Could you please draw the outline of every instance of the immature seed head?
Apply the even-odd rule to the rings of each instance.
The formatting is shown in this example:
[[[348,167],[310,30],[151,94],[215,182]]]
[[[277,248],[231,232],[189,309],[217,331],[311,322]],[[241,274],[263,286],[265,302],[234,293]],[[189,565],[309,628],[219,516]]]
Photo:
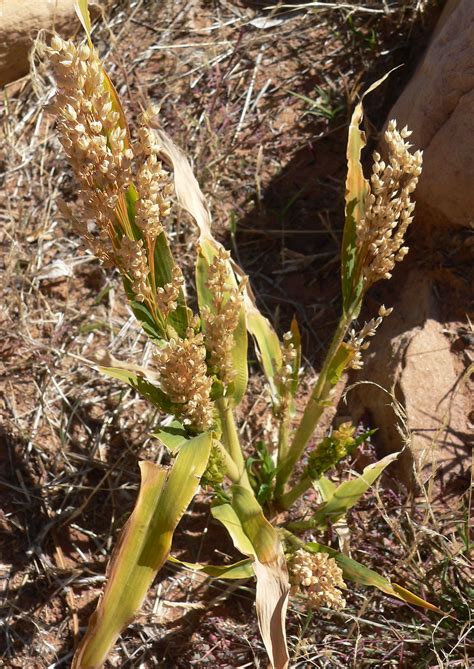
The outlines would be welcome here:
[[[213,487],[222,484],[225,478],[225,460],[220,447],[214,442],[212,446],[207,467],[201,479],[201,484],[207,486]]]
[[[374,162],[369,191],[365,204],[365,217],[360,222],[357,229],[357,243],[362,260],[362,271],[366,288],[381,279],[389,279],[396,262],[402,261],[409,248],[403,245],[407,229],[412,221],[415,204],[412,197],[422,170],[422,151],[410,152],[411,145],[406,141],[411,133],[406,127],[398,132],[396,121],[391,120],[384,135],[388,146],[388,162],[385,163],[377,152],[373,153]]]
[[[282,361],[281,366],[277,371],[274,378],[275,383],[279,390],[279,405],[275,409],[275,413],[281,417],[288,411],[289,407],[291,386],[293,382],[294,366],[297,354],[295,347],[292,341],[293,336],[291,332],[286,332],[283,336],[283,342],[280,347]]]
[[[323,474],[332,469],[344,458],[349,454],[355,443],[355,428],[350,422],[341,424],[338,429],[334,430],[331,435],[325,437],[309,455],[306,470],[306,474],[313,480],[317,480],[321,478]]]
[[[346,588],[342,575],[342,571],[338,566],[335,560],[324,553],[311,553],[303,549],[299,549],[294,554],[289,562],[289,570],[292,595],[301,594],[307,596],[308,608],[319,608],[323,606],[337,610],[343,609],[347,605],[340,589]]]

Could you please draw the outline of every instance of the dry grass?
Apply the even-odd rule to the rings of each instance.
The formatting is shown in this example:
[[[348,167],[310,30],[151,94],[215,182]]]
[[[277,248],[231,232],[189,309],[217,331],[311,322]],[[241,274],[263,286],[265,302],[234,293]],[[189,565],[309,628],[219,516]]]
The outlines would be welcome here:
[[[0,515],[3,604],[0,654],[6,667],[67,667],[80,629],[84,627],[103,582],[106,560],[133,502],[138,480],[137,459],[166,457],[148,435],[158,420],[132,392],[99,376],[82,362],[99,348],[107,348],[119,358],[146,360],[149,352],[123,300],[119,277],[108,274],[84,250],[57,211],[57,198],[74,199],[74,186],[45,108],[52,92],[46,73],[43,86],[28,77],[4,90],[0,165],[4,205],[1,214],[2,299],[0,309],[0,418],[2,508]],[[110,73],[134,116],[150,98],[161,106],[164,127],[193,159],[198,177],[212,205],[218,230],[251,276],[263,305],[283,329],[296,311],[312,363],[316,362],[333,324],[338,293],[337,265],[338,233],[341,223],[345,133],[349,108],[360,87],[400,62],[409,63],[369,106],[369,117],[378,128],[426,39],[434,14],[417,12],[418,0],[385,3],[369,0],[362,6],[348,2],[355,9],[312,11],[294,7],[269,13],[273,23],[261,28],[264,3],[154,2],[114,3],[94,34]],[[411,511],[401,497],[387,489],[350,518],[353,551],[371,565],[410,584],[447,610],[455,609],[457,621],[424,614],[367,591],[355,590],[344,613],[323,613],[316,621],[295,610],[290,613],[290,645],[296,667],[468,667],[474,656],[468,645],[466,504],[432,509],[425,503]],[[178,571],[169,566],[151,592],[141,618],[128,629],[111,660],[110,667],[264,667],[264,654],[253,619],[249,584],[230,586]],[[210,521],[198,498],[183,521],[176,548],[193,560],[221,561],[233,553],[230,543]],[[188,220],[175,221],[172,238],[184,258],[191,256],[193,236]],[[264,400],[256,378],[246,408],[247,421],[260,425]]]

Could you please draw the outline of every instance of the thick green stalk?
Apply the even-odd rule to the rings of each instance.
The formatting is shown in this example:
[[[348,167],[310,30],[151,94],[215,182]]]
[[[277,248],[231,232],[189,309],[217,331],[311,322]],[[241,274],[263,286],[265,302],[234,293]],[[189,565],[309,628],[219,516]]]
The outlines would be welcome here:
[[[237,466],[227,450],[223,446],[220,442],[215,442],[224,460],[226,473],[227,475],[233,483],[239,483],[241,477],[240,472]]]
[[[224,398],[220,398],[216,400],[216,404],[221,421],[222,433],[222,441],[233,462],[237,468],[240,477],[238,483],[251,490],[251,486],[245,466],[245,463],[235,422],[234,416],[231,408],[228,399]]]
[[[328,374],[331,368],[348,329],[353,319],[351,313],[342,316],[333,338],[316,384],[304,412],[285,460],[280,464],[276,479],[275,492],[275,499],[283,497],[285,483],[291,475],[295,465],[303,453],[326,407],[329,394],[334,385]]]
[[[312,482],[311,478],[307,476],[303,476],[299,482],[292,488],[281,496],[278,501],[278,506],[283,509],[287,509],[291,507],[296,500],[308,490],[312,486]]]
[[[289,444],[290,422],[290,418],[288,410],[286,410],[280,421],[279,427],[278,442],[278,462],[282,462],[286,459],[288,451]]]
[[[315,529],[321,526],[321,523],[313,518],[306,520],[300,520],[289,522],[286,528],[292,532],[301,533],[307,530]]]

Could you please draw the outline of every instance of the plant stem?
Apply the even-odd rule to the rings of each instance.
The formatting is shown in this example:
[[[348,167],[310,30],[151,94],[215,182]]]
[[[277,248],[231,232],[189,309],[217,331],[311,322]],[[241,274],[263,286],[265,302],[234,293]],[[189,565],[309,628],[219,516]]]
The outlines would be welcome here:
[[[278,503],[279,507],[283,509],[287,509],[291,507],[294,502],[312,486],[312,482],[311,478],[307,476],[303,476],[299,482],[291,489],[285,493],[279,498]]]
[[[292,532],[285,528],[280,528],[279,530],[281,535],[287,543],[289,543],[292,547],[297,549],[300,548],[304,548],[305,545],[303,541],[294,535]]]
[[[241,476],[240,472],[237,466],[231,456],[229,452],[223,446],[220,442],[215,442],[218,446],[219,450],[223,457],[225,462],[226,472],[227,476],[231,479],[232,483],[239,483]]]
[[[252,490],[246,469],[243,455],[233,413],[229,403],[228,399],[222,397],[216,400],[216,404],[221,421],[222,431],[222,441],[233,462],[237,468],[239,475],[239,479],[237,482],[251,490]]]
[[[331,368],[334,359],[342,343],[348,329],[353,319],[352,312],[342,316],[334,335],[316,384],[309,399],[285,460],[281,463],[276,477],[275,498],[280,500],[283,495],[285,484],[292,472],[295,465],[303,453],[307,444],[313,433],[324,411],[329,394],[333,386],[332,379],[328,379],[328,373]]]
[[[278,442],[278,463],[282,462],[286,459],[288,451],[289,434],[290,422],[289,412],[286,410],[280,421],[279,427]]]
[[[306,520],[299,520],[288,523],[287,528],[293,532],[297,532],[301,533],[307,530],[315,529],[321,525],[318,521],[313,518]]]

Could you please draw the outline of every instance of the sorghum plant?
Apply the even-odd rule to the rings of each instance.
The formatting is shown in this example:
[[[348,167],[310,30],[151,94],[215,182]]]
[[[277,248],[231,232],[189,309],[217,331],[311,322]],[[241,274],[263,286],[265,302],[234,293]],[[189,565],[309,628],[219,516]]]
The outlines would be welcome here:
[[[309,607],[344,608],[343,592],[346,579],[376,587],[393,596],[433,609],[429,604],[329,546],[301,539],[307,529],[316,532],[341,519],[396,456],[390,456],[366,468],[362,476],[337,485],[325,475],[365,439],[349,422],[341,425],[316,444],[311,441],[324,409],[331,404],[331,395],[344,370],[362,366],[362,354],[389,309],[381,306],[377,317],[357,331],[351,326],[359,314],[364,295],[376,281],[389,278],[395,265],[408,252],[403,242],[415,208],[412,197],[421,171],[422,153],[410,151],[409,132],[391,121],[384,136],[389,150],[386,164],[376,152],[370,181],[364,178],[359,157],[364,144],[361,103],[356,107],[349,130],[346,216],[342,249],[342,315],[320,373],[300,420],[295,422],[295,402],[300,380],[301,351],[299,331],[295,321],[282,341],[258,309],[246,277],[212,235],[208,208],[185,157],[158,127],[154,109],[144,111],[132,136],[118,97],[91,42],[86,2],[79,13],[89,39],[81,47],[55,37],[46,51],[58,86],[55,101],[58,133],[80,187],[79,194],[83,212],[73,223],[89,248],[107,266],[118,268],[132,310],[154,347],[154,358],[147,369],[104,358],[101,371],[126,383],[173,420],[165,422],[154,436],[169,449],[172,465],[166,467],[149,462],[140,463],[142,480],[136,505],[112,557],[104,592],[74,659],[74,668],[89,669],[101,667],[122,629],[136,614],[157,572],[170,557],[173,534],[201,482],[210,495],[212,515],[226,527],[243,560],[232,565],[218,566],[185,563],[187,567],[221,578],[256,578],[256,609],[262,637],[274,668],[286,667],[289,661],[284,631],[288,595],[302,595]],[[271,415],[275,425],[276,443],[242,445],[234,414],[245,393],[248,379],[247,334],[253,337],[269,390]],[[200,230],[196,262],[197,311],[193,312],[186,301],[183,275],[170,247],[166,223],[174,199],[192,214]],[[321,503],[315,509],[305,509],[304,517],[285,522],[285,512],[311,487],[319,492]]]

